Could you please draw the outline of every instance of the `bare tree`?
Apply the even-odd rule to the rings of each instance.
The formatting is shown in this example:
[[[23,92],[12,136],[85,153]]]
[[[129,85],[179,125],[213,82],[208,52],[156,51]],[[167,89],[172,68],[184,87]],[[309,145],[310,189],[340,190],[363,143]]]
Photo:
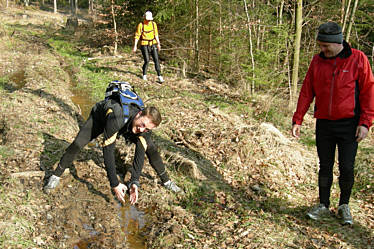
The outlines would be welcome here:
[[[57,0],[54,0],[54,12],[56,15],[57,11]]]
[[[75,0],[75,14],[79,13],[78,12],[78,0]]]
[[[244,0],[244,5],[247,18],[248,33],[249,39],[249,51],[251,56],[252,72],[252,79],[251,90],[251,94],[254,94],[254,90],[255,86],[254,81],[255,83],[255,71],[254,73],[255,65],[253,53],[252,36],[250,20],[248,11],[247,4],[246,0]],[[250,87],[246,86],[247,89],[250,89],[248,88]]]
[[[112,0],[111,5],[111,9],[113,21],[113,24],[114,28],[113,26],[115,36],[114,49],[114,55],[117,55],[118,39],[118,34],[116,24],[117,26],[116,22],[114,8],[114,0]]]
[[[350,20],[346,34],[345,38],[347,42],[349,42],[350,36],[351,31],[353,23],[354,23],[354,18],[355,14],[358,4],[358,0],[355,0],[354,4],[350,18]]]
[[[345,9],[345,1],[347,0],[342,0],[341,11],[341,21],[339,22],[343,23],[344,19]]]
[[[76,0],[69,0],[70,7],[70,11],[71,15],[75,15],[77,14],[77,10],[76,5],[77,4]]]
[[[94,0],[89,0],[89,13],[93,13],[94,11]]]
[[[283,24],[283,20],[282,22],[283,16],[284,2],[284,0],[282,0],[281,3],[279,13],[279,22],[278,22],[281,26]]]
[[[374,68],[374,46],[373,44],[373,49],[371,51],[371,67]]]
[[[347,20],[349,16],[351,1],[352,0],[349,0],[347,5],[344,17],[343,25],[342,30],[343,34],[344,33]]]
[[[299,59],[300,55],[300,45],[301,41],[302,25],[303,21],[302,12],[302,8],[303,4],[302,0],[297,0],[296,15],[296,29],[294,47],[293,69],[292,78],[292,83],[293,89],[291,98],[292,100],[290,104],[292,106],[293,106],[296,100],[296,99],[298,80]]]
[[[195,42],[194,40],[195,46],[195,69],[198,74],[199,70],[199,0],[195,0],[195,36]]]

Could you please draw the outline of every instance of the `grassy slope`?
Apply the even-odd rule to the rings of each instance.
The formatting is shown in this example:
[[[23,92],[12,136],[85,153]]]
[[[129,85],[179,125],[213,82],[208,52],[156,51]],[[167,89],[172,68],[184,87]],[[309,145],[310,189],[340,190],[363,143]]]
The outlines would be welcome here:
[[[53,33],[54,27],[49,26],[48,22],[31,25],[22,20],[2,26],[4,33],[2,39],[9,42],[8,49],[14,52],[24,47],[26,52],[29,41],[26,37],[36,36],[64,58],[63,68],[70,74],[70,80],[81,88],[92,89],[93,100],[99,100],[109,79],[129,80],[148,103],[160,108],[164,116],[164,123],[155,133],[155,138],[172,176],[187,193],[183,196],[174,196],[158,190],[155,181],[142,177],[142,189],[139,207],[152,209],[154,216],[150,217],[151,222],[143,233],[148,236],[149,247],[160,248],[173,247],[188,248],[367,248],[373,245],[373,189],[372,148],[373,140],[372,136],[361,145],[357,165],[357,181],[352,202],[352,208],[357,224],[351,228],[340,226],[334,217],[322,222],[313,222],[304,218],[304,213],[317,197],[316,178],[317,164],[313,144],[307,146],[292,140],[288,135],[287,125],[291,114],[282,108],[288,103],[279,99],[269,107],[269,97],[263,96],[254,97],[250,100],[241,99],[239,94],[210,80],[195,80],[181,79],[171,72],[166,72],[167,83],[161,86],[154,82],[156,77],[152,74],[150,82],[144,83],[139,78],[141,63],[141,55],[131,55],[126,48],[121,52],[122,58],[87,60],[89,49],[82,38],[88,35],[83,29],[74,34],[62,31]],[[19,235],[26,231],[29,235],[24,237],[24,249],[37,244],[36,240],[31,239],[37,224],[15,211],[13,205],[27,198],[44,199],[35,193],[25,196],[22,190],[15,189],[11,195],[17,199],[9,198],[8,188],[3,183],[1,194],[1,214],[8,219],[2,226],[12,222],[17,230],[10,233]],[[311,141],[313,121],[309,116],[306,123],[304,143],[308,145]],[[56,127],[68,128],[69,124],[57,124],[52,115],[48,125],[50,133],[59,133]],[[21,243],[14,236],[9,243],[10,235],[3,232],[0,242],[5,245]],[[280,134],[260,122],[264,116],[287,135]],[[19,148],[11,148],[1,145],[2,161]],[[4,70],[1,76],[4,93],[8,92],[4,86],[10,76]],[[338,186],[334,185],[332,197],[334,206],[338,200]],[[22,36],[10,37],[11,32],[16,29]],[[144,171],[155,176],[148,164]],[[9,61],[10,65],[19,65],[19,61]],[[29,66],[25,69],[32,75],[33,68]],[[4,215],[14,212],[14,217]],[[35,146],[42,146],[35,140]],[[14,46],[14,42],[18,42],[20,46]]]

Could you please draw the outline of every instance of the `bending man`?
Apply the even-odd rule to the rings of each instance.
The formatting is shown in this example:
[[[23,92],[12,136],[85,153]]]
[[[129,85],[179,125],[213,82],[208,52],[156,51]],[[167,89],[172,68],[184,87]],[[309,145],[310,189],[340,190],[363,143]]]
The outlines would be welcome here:
[[[56,188],[65,169],[71,165],[74,159],[81,149],[92,140],[104,132],[104,140],[103,147],[104,161],[110,185],[118,199],[124,203],[124,196],[127,190],[127,186],[119,182],[116,172],[114,151],[116,138],[121,135],[128,141],[136,144],[135,154],[131,171],[131,178],[129,183],[131,204],[137,203],[138,195],[139,179],[146,154],[149,159],[151,165],[155,170],[166,188],[174,192],[180,192],[181,190],[175,183],[170,180],[156,146],[151,138],[151,130],[157,127],[161,122],[161,116],[156,107],[147,107],[143,109],[133,104],[129,105],[129,115],[125,118],[121,104],[116,99],[108,99],[96,103],[92,109],[89,117],[81,129],[73,142],[66,150],[53,174],[49,179],[48,184],[43,188],[47,193]]]

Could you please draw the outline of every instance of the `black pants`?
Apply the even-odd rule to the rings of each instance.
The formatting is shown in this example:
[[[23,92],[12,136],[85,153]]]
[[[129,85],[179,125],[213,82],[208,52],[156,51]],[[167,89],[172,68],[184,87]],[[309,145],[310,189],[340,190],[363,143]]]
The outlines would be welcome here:
[[[62,157],[59,164],[54,173],[57,176],[61,176],[66,168],[70,166],[75,158],[82,148],[86,145],[92,140],[99,136],[103,131],[104,125],[94,120],[91,112],[90,116],[85,123],[81,128],[78,134],[74,140],[69,146]],[[156,172],[160,178],[163,183],[168,182],[169,178],[164,165],[162,161],[161,157],[157,150],[156,146],[150,138],[147,142],[147,147],[146,154],[152,167]]]
[[[355,135],[358,122],[355,118],[348,119],[336,120],[335,121],[329,120],[318,119],[316,125],[316,142],[320,165],[318,182],[319,186],[319,191],[320,203],[324,204],[327,207],[329,207],[330,201],[330,192],[333,179],[333,167],[335,159],[336,146],[338,147],[339,177],[339,185],[341,191],[339,205],[348,204],[354,181],[354,164],[358,146]]]
[[[151,54],[152,57],[155,65],[155,69],[159,77],[161,74],[161,70],[158,55],[158,50],[156,45],[146,46],[148,45],[143,46],[142,44],[141,49],[144,61],[143,68],[143,75],[145,75],[147,74],[147,70],[150,60],[149,54]]]

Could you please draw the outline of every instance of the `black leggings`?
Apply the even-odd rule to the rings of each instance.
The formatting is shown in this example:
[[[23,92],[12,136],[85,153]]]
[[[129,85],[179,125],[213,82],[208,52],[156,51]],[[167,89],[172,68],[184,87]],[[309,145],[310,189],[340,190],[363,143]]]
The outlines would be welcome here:
[[[348,204],[354,182],[354,164],[358,146],[355,135],[357,126],[358,124],[357,119],[352,118],[350,119],[344,119],[335,121],[318,119],[316,125],[316,142],[320,165],[318,182],[319,184],[319,191],[320,203],[324,204],[328,208],[330,204],[330,192],[333,179],[333,167],[335,159],[335,155],[336,145],[338,148],[339,174],[339,186],[341,191],[339,205]]]
[[[89,117],[85,123],[81,128],[78,134],[74,140],[69,146],[62,157],[59,164],[54,173],[57,176],[61,176],[67,167],[70,167],[74,159],[83,147],[89,143],[92,140],[99,136],[103,131],[104,125],[94,120],[91,113]],[[147,147],[146,154],[152,167],[156,172],[160,178],[163,183],[167,182],[170,179],[166,171],[166,170],[156,146],[151,139],[147,139]]]
[[[158,55],[158,50],[156,45],[146,46],[148,45],[143,45],[141,46],[141,50],[143,57],[144,61],[143,68],[143,75],[145,75],[147,74],[147,70],[150,60],[149,55],[150,53],[152,57],[155,65],[155,69],[159,77],[161,74],[161,70]]]

